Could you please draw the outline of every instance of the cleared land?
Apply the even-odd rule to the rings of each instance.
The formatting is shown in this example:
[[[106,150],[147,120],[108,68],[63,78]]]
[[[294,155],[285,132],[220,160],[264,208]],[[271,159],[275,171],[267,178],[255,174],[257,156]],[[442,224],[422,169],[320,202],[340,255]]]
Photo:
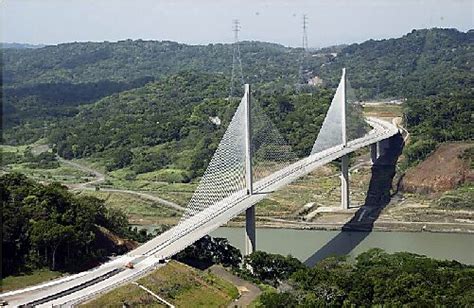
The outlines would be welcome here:
[[[30,153],[36,156],[42,153],[50,150],[48,145],[44,144],[45,140],[41,140],[36,143],[28,145],[15,146],[1,145],[0,150],[2,152],[3,160],[1,170],[3,173],[8,172],[18,172],[26,175],[37,181],[49,183],[50,182],[60,182],[66,184],[74,184],[87,182],[94,178],[94,175],[59,161],[59,166],[55,168],[39,168],[34,166],[29,162],[24,162],[24,158],[27,153]]]
[[[470,169],[470,164],[469,160],[462,157],[466,150],[474,147],[474,143],[446,143],[440,145],[429,157],[419,164],[407,171],[401,183],[401,190],[408,192],[415,193],[434,194],[454,189],[462,184],[474,181],[474,170]]]
[[[105,201],[106,206],[123,210],[127,215],[131,224],[167,224],[172,225],[176,223],[180,216],[180,213],[176,210],[172,208],[164,206],[158,203],[136,195],[119,192],[84,190],[79,193],[82,195],[94,196]]]

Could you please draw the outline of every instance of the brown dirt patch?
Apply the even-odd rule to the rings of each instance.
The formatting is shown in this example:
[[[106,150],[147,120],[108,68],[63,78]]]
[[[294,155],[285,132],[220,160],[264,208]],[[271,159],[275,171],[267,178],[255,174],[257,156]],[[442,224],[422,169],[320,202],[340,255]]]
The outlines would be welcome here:
[[[421,193],[427,194],[438,193],[454,189],[461,184],[467,182],[472,182],[474,179],[474,170],[470,169],[469,165],[469,161],[461,159],[460,156],[464,151],[474,145],[473,143],[446,143],[441,145],[425,160],[416,166],[408,170],[401,183],[401,190],[408,192]]]

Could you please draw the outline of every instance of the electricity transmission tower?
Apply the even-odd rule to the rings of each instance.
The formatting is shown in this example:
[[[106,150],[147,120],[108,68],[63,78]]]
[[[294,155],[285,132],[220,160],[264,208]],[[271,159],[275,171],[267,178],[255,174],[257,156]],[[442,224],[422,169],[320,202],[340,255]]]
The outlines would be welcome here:
[[[297,90],[300,90],[302,86],[306,84],[305,67],[305,60],[307,55],[308,49],[307,25],[308,19],[306,14],[303,15],[302,28],[303,29],[302,36],[302,50],[300,58],[299,74],[298,79],[297,86]]]
[[[234,43],[233,44],[233,57],[231,77],[231,84],[230,88],[229,99],[233,97],[234,93],[234,84],[236,80],[236,66],[238,65],[240,76],[240,87],[243,87],[244,83],[241,56],[240,51],[239,36],[239,32],[241,28],[239,20],[235,19],[237,20],[233,20]],[[237,96],[241,95],[242,89],[239,89]]]

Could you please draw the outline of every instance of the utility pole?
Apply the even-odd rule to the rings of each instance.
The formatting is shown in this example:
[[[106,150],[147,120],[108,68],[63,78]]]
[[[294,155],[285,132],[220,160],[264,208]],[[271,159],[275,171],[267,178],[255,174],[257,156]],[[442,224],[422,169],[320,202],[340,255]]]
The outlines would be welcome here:
[[[244,107],[245,125],[245,167],[246,183],[247,195],[253,195],[252,161],[251,140],[252,133],[251,113],[251,89],[249,84],[245,84],[245,103]],[[246,210],[245,244],[245,255],[248,255],[255,251],[256,247],[256,237],[255,214],[255,205],[253,205]]]

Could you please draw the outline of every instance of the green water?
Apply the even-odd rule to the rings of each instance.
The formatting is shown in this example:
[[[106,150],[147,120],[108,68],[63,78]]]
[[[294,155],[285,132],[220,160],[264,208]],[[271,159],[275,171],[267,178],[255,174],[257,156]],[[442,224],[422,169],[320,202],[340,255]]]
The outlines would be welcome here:
[[[474,234],[452,233],[408,232],[379,232],[375,231],[370,233],[311,230],[257,228],[257,248],[267,252],[285,255],[290,254],[304,262],[310,259],[308,264],[312,264],[320,259],[332,254],[355,256],[371,248],[381,248],[390,253],[401,251],[405,251],[428,256],[437,259],[455,260],[467,264],[474,264]],[[211,236],[227,238],[232,245],[244,252],[244,228],[236,228],[221,227],[211,233]],[[154,226],[145,226],[147,230],[152,231]]]
[[[456,260],[468,264],[474,264],[474,234],[440,233],[418,232],[373,232],[369,233],[310,230],[276,229],[267,229],[257,229],[257,248],[264,251],[286,255],[290,254],[305,262],[311,255],[313,263],[322,257],[333,254],[347,254],[353,257],[371,248],[381,248],[388,252],[406,251],[423,255],[438,259]],[[244,247],[244,228],[230,228],[222,227],[211,233],[212,236],[227,238],[233,246],[238,247],[242,252]]]

